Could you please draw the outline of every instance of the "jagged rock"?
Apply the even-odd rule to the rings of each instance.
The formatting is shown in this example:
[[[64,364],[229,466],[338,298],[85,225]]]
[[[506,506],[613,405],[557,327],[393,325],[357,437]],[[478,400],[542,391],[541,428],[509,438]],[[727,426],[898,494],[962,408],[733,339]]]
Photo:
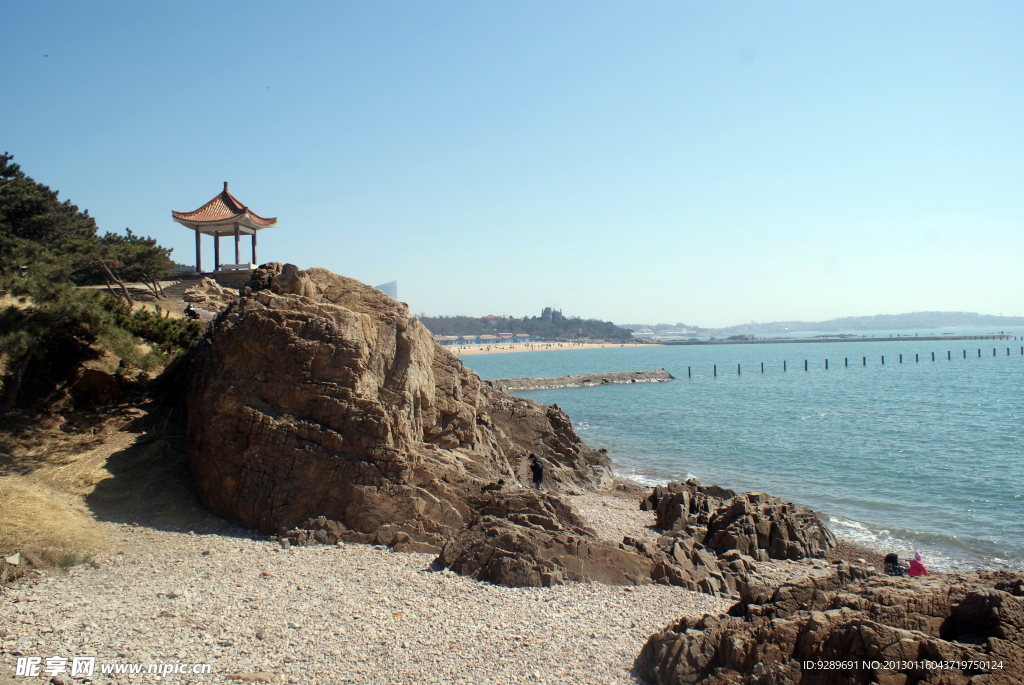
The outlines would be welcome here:
[[[733,491],[715,486],[703,486],[692,477],[684,483],[673,483],[655,488],[640,504],[641,510],[656,510],[657,524],[662,530],[683,532],[720,553],[734,550],[760,560],[771,558],[786,559],[821,558],[837,545],[834,536],[811,510],[762,493],[744,493],[737,496]]]
[[[723,501],[735,496],[735,492],[718,486],[703,486],[694,478],[690,478],[684,483],[672,482],[663,487],[656,487],[651,495],[641,503],[641,510],[647,502],[648,510],[654,509],[657,513],[657,526],[667,531],[685,531],[703,540],[702,531],[709,521],[711,516]]]
[[[1003,571],[956,574],[921,578],[874,576],[855,578],[867,572],[848,565],[845,571],[854,581],[838,590],[823,589],[830,584],[843,584],[843,570],[803,583],[802,590],[779,588],[769,604],[749,607],[744,616],[685,618],[650,637],[637,661],[638,672],[657,685],[698,682],[716,684],[794,684],[928,683],[947,685],[989,685],[1019,683],[1024,666],[1024,573]],[[976,662],[975,668],[920,668],[920,661]],[[820,664],[831,661],[855,662],[856,668],[807,668],[807,663]]]
[[[837,545],[835,537],[810,509],[758,492],[739,495],[721,504],[709,519],[704,540],[707,545],[720,552],[734,549],[746,555],[783,559],[822,558]]]
[[[560,584],[566,581],[595,582],[617,585],[638,585],[650,582],[651,560],[599,539],[571,509],[567,504],[551,496],[533,491],[523,491],[516,493],[495,493],[477,505],[481,515],[443,547],[436,563],[468,577],[514,587],[536,587]]]
[[[437,547],[477,515],[468,503],[487,485],[502,479],[514,487],[528,481],[525,457],[534,452],[545,462],[545,485],[562,492],[599,489],[611,482],[610,459],[583,445],[563,411],[488,388],[452,353],[434,344],[431,333],[402,305],[373,288],[325,270],[270,264],[259,267],[241,296],[213,324],[192,352],[186,385],[188,458],[199,498],[212,511],[250,528],[278,534],[320,516],[343,525],[348,536],[374,538],[383,527],[392,526]]]
[[[182,297],[182,301],[196,303],[205,302],[211,299],[219,299],[227,296],[226,291],[214,280],[205,276],[199,283],[185,290]]]
[[[316,286],[306,273],[293,264],[285,264],[282,268],[280,273],[271,278],[270,289],[276,294],[293,294],[319,301],[317,290]]]
[[[772,577],[753,572],[738,580],[737,585],[740,601],[729,610],[731,614],[741,616],[764,616],[771,617],[788,615],[802,609],[822,610],[829,605],[833,593],[857,581],[875,577],[878,571],[872,566],[860,563],[850,564],[844,560],[832,565],[823,567],[809,566],[803,574],[793,580],[784,582]]]
[[[655,542],[627,537],[623,540],[622,547],[643,555],[652,561],[651,580],[657,583],[684,587],[692,591],[724,597],[740,599],[738,588],[748,575],[757,571],[756,560],[733,551],[721,556],[697,543],[694,538],[680,534],[674,535],[663,535]]]
[[[280,262],[269,262],[259,266],[250,272],[250,279],[246,285],[250,289],[250,293],[262,290],[267,290],[271,289],[271,283],[274,277],[282,272],[283,266]]]

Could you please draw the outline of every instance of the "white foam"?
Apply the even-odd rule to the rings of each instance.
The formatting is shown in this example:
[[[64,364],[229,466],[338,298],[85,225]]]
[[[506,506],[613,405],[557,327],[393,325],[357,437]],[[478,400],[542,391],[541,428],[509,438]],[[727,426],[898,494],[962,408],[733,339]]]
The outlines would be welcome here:
[[[675,478],[669,479],[656,477],[643,473],[639,472],[634,469],[623,469],[615,468],[614,475],[619,478],[632,481],[648,487],[663,486],[672,481],[687,480],[695,477],[687,472],[683,479]]]

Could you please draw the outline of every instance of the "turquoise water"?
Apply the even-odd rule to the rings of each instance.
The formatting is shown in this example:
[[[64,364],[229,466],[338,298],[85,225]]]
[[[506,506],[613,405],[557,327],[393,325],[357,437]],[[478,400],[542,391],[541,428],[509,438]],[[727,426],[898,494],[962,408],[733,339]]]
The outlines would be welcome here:
[[[515,394],[564,408],[589,446],[608,448],[618,474],[652,484],[691,476],[738,490],[763,490],[827,514],[835,534],[885,552],[920,550],[935,568],[1024,567],[1024,460],[1022,456],[1021,423],[1024,413],[1024,362],[1019,341],[1012,341],[860,342],[618,348],[465,356],[463,362],[486,379],[664,368],[676,377],[675,382],[522,392]]]

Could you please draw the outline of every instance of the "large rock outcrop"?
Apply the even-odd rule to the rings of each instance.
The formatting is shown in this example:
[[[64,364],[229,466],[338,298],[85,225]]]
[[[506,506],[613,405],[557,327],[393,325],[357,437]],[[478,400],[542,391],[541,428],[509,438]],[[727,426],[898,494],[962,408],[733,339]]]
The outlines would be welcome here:
[[[823,572],[794,586],[779,586],[764,605],[738,603],[731,612],[732,616],[684,619],[651,636],[636,663],[641,674],[657,685],[691,683],[796,685],[859,685],[863,683],[961,685],[998,685],[1020,682],[1024,669],[1024,573],[1003,571],[940,575],[918,578],[864,575],[848,567],[843,572]]]
[[[238,300],[219,316],[192,353],[186,390],[188,456],[200,500],[213,511],[246,526],[274,533],[320,517],[336,523],[329,533],[369,540],[385,527],[385,535],[405,532],[421,542],[442,543],[476,516],[471,503],[485,485],[502,479],[511,484],[526,480],[526,456],[534,452],[546,462],[545,481],[554,488],[570,491],[600,489],[611,483],[610,460],[584,445],[561,409],[513,397],[486,386],[450,352],[435,344],[429,331],[401,304],[378,290],[323,269],[300,270],[291,265],[268,264],[258,269]]]
[[[658,526],[666,531],[683,533],[721,554],[734,550],[758,560],[820,558],[836,547],[835,537],[812,510],[760,492],[739,494],[717,486],[703,486],[694,478],[682,483],[675,482],[656,488],[640,505],[641,510],[656,510]]]
[[[705,544],[719,552],[735,549],[744,554],[762,558],[787,559],[822,558],[838,544],[834,536],[812,510],[760,492],[740,494],[724,502],[709,519],[704,540]]]
[[[664,486],[656,486],[649,495],[640,502],[640,510],[652,510],[656,512],[656,525],[666,531],[684,531],[690,534],[703,533],[710,519],[722,502],[735,496],[736,492],[715,485],[703,486],[693,477],[683,483],[671,482]]]

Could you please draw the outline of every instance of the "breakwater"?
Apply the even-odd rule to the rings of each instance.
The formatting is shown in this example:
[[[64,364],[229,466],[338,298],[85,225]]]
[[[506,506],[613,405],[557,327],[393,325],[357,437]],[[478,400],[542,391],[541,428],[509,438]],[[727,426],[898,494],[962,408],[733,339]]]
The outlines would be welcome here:
[[[670,346],[729,345],[774,344],[805,343],[898,342],[957,341],[980,340],[1018,340],[1018,336],[999,334],[990,335],[932,336],[865,337],[803,338],[763,338],[730,340],[726,339],[698,340],[671,340],[651,339],[651,344]]]
[[[890,365],[893,363],[904,364],[904,354],[900,353],[896,356],[890,356]],[[949,361],[961,359],[960,355],[954,356],[952,350],[947,350],[945,360]],[[843,357],[842,367],[847,368],[851,366],[849,357]],[[920,363],[921,359],[920,353],[913,353],[913,363]],[[692,366],[687,366],[687,378],[693,378],[694,374]],[[867,367],[868,363],[868,356],[861,356],[861,366]],[[803,359],[803,371],[809,371],[809,359]],[[718,364],[712,364],[712,374],[715,378],[718,374]],[[879,365],[886,366],[886,355],[880,355]],[[782,359],[782,372],[788,371],[787,360]],[[742,364],[736,363],[736,375],[742,374]],[[765,374],[765,363],[761,361],[758,373]],[[968,360],[968,351],[966,348],[962,350],[962,360]],[[999,357],[999,348],[993,347],[992,352],[992,357]],[[933,350],[930,354],[930,362],[937,362],[936,354]],[[824,358],[824,370],[829,370],[829,358]],[[982,348],[977,348],[977,358],[982,359]],[[1011,356],[1011,347],[1006,347],[1006,357]],[[1024,346],[1020,346],[1020,356],[1024,356]],[[927,361],[929,353],[925,353],[925,360]],[[906,361],[911,362],[909,353]],[[857,366],[855,357],[853,366]],[[753,371],[758,372],[756,365]],[[723,365],[723,372],[727,367]],[[941,355],[938,359],[942,359]]]
[[[647,383],[659,383],[675,379],[672,375],[663,369],[654,370],[570,375],[557,377],[545,378],[526,377],[495,379],[483,381],[489,386],[497,388],[507,392],[529,390],[541,390],[561,388],[572,388],[589,387],[614,384]]]

